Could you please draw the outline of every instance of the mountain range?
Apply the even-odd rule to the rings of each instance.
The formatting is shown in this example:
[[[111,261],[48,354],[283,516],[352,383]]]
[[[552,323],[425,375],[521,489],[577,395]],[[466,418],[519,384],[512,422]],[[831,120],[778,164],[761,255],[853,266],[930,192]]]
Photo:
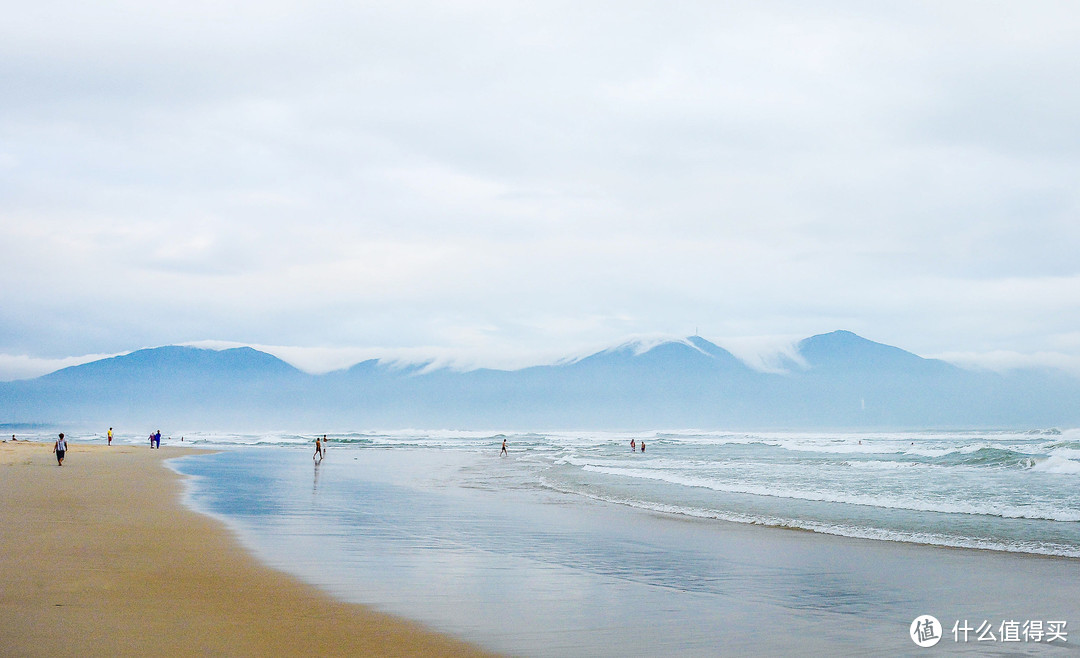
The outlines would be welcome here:
[[[859,337],[846,330],[805,338],[779,372],[757,371],[717,345],[697,336],[651,345],[627,344],[570,361],[515,370],[486,369],[461,370],[369,360],[347,369],[320,375],[308,374],[271,355],[246,347],[219,351],[177,346],[154,348],[63,369],[35,379],[0,383],[0,424],[37,423],[95,426],[130,424],[183,429],[378,429],[407,428],[527,429],[870,429],[1033,428],[1080,425],[1080,379],[1053,369],[1016,370],[1006,374],[969,370]]]

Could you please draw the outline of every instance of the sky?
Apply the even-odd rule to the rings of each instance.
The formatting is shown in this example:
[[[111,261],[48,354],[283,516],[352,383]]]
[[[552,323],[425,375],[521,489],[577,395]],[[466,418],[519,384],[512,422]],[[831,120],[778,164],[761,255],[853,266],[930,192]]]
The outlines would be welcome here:
[[[450,361],[515,368],[644,336],[699,334],[752,359],[811,335],[843,329],[926,356],[994,369],[1034,363],[1080,369],[1080,6],[1072,2],[354,2],[0,2],[0,380],[28,377],[100,356],[167,344],[258,345],[314,372],[344,366],[367,355],[437,355]]]

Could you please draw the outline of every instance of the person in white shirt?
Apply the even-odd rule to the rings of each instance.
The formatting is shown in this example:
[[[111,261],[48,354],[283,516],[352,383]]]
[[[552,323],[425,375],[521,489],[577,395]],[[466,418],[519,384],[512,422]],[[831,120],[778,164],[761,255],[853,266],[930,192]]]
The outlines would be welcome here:
[[[58,438],[54,445],[53,451],[56,455],[58,461],[58,465],[62,466],[67,448],[67,444],[63,433],[60,433]]]

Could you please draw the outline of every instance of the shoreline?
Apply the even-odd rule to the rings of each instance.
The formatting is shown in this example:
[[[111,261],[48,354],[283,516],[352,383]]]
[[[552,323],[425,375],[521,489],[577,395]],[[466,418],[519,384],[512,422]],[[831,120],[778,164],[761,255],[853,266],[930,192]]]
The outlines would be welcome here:
[[[324,588],[344,600],[373,605],[514,655],[863,655],[917,650],[907,633],[912,620],[923,613],[936,615],[947,631],[963,620],[982,622],[1080,620],[1080,579],[1070,558],[878,540],[680,516],[526,486],[531,477],[490,455],[402,448],[358,451],[313,470],[308,454],[271,448],[184,459],[180,471],[199,476],[195,508],[223,519],[262,561]],[[947,646],[968,652],[987,646],[950,637]],[[257,502],[253,509],[235,504],[237,491]],[[1040,650],[1035,643],[994,646],[1027,651]],[[317,546],[322,559],[309,557]]]
[[[221,522],[191,510],[182,503],[183,477],[163,463],[167,459],[206,451],[167,445],[158,451],[127,445],[71,444],[63,467],[58,467],[49,443],[10,441],[0,445],[0,546],[5,547],[0,559],[0,649],[11,655],[160,655],[200,653],[222,655],[404,655],[469,656],[490,655],[475,646],[413,622],[339,600],[317,588],[259,562]]]

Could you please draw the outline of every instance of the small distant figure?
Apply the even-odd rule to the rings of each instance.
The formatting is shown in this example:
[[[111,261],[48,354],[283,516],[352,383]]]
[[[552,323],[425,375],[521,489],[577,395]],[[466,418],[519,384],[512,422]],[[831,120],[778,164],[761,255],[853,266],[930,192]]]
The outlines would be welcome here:
[[[862,445],[862,441],[860,439],[858,442],[858,445]]]
[[[636,443],[634,438],[632,438],[630,442],[630,445],[632,452],[636,452]]]
[[[53,451],[56,455],[59,466],[62,466],[67,448],[67,445],[64,433],[60,433],[59,436],[54,445]]]
[[[502,444],[500,456],[508,456],[507,447],[507,442],[505,438],[504,438],[502,442]]]
[[[322,440],[317,436],[315,446],[315,451],[313,455],[313,460],[316,460],[317,456],[317,462],[321,462],[323,457],[323,453]]]
[[[154,447],[154,435],[152,432],[149,436],[149,438],[150,448],[153,449]]]
[[[113,429],[114,428],[110,427],[107,434],[108,445],[111,446],[113,439]]]
[[[13,441],[17,441],[16,437],[13,433],[11,441],[12,440]]]
[[[155,438],[155,444],[157,449],[160,449],[161,434],[160,430],[157,430],[154,436]]]
[[[643,454],[646,450],[646,447],[644,439],[641,443],[641,451]]]
[[[324,459],[327,452],[328,444],[328,440],[327,435],[323,435],[322,440],[322,451],[323,457]]]

